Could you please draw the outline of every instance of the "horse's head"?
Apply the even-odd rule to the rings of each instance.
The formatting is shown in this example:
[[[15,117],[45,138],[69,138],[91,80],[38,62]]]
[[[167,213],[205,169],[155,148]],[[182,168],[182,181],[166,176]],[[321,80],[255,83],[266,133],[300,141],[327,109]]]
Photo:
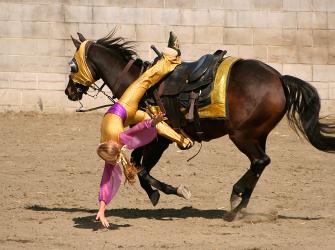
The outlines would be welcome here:
[[[94,78],[97,77],[89,60],[87,55],[89,47],[91,46],[93,42],[87,40],[79,33],[80,42],[72,37],[71,37],[73,42],[77,49],[73,57],[69,63],[70,69],[69,81],[65,90],[65,94],[67,95],[70,100],[75,101],[81,100],[84,93],[86,93],[91,85],[98,79]]]
[[[72,59],[69,63],[71,72],[69,76],[69,81],[65,91],[65,93],[71,101],[76,101],[81,100],[83,96],[88,90],[91,85],[97,80],[101,78],[112,91],[114,96],[119,97],[128,86],[132,82],[138,77],[146,65],[139,58],[135,59],[137,55],[133,48],[133,42],[129,41],[125,41],[122,37],[114,37],[115,31],[114,30],[106,36],[93,42],[93,41],[86,40],[82,34],[78,33],[79,40],[75,39],[71,37],[74,44],[77,49]],[[134,62],[129,64],[132,60]]]

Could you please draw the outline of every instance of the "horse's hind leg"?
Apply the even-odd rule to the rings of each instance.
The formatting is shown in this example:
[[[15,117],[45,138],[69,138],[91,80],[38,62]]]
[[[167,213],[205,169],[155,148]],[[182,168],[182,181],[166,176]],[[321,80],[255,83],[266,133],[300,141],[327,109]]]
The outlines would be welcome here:
[[[265,147],[267,135],[261,136],[257,138],[251,138],[249,133],[244,133],[238,132],[231,135],[230,134],[230,138],[239,149],[242,152],[248,157],[251,163],[249,170],[243,175],[233,187],[233,188],[230,200],[231,204],[231,219],[233,219],[237,213],[239,211],[243,208],[247,207],[252,193],[262,173],[266,166],[270,163],[270,159],[265,153]]]

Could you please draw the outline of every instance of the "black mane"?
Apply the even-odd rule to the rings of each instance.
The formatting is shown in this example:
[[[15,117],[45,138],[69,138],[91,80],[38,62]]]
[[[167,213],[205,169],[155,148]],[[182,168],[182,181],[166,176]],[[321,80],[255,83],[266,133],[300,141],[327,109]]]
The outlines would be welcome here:
[[[121,37],[114,37],[115,33],[116,33],[115,28],[114,30],[109,33],[109,34],[102,38],[97,40],[96,43],[101,45],[111,50],[115,51],[123,57],[128,61],[131,59],[135,59],[137,57],[137,53],[134,49],[134,42],[132,41],[125,41],[125,39]]]

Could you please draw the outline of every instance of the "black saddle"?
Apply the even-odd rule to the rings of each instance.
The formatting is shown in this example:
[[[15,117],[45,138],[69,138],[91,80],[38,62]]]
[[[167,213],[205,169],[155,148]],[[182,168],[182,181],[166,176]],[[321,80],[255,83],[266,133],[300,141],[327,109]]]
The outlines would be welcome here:
[[[159,91],[159,96],[165,96],[176,95],[182,92],[186,92],[191,91],[200,87],[208,84],[212,81],[214,76],[210,73],[213,73],[211,69],[216,65],[218,61],[222,60],[223,56],[228,52],[219,50],[212,54],[208,54],[203,56],[196,61],[192,62],[184,62],[177,66],[173,72],[161,83]]]
[[[197,108],[207,105],[211,103],[210,96],[211,91],[217,69],[224,56],[228,52],[219,50],[212,54],[203,55],[199,60],[192,62],[184,62],[176,67],[174,71],[165,78],[158,86],[158,93],[156,96],[156,103],[162,103],[163,106],[170,125],[175,128],[181,128],[188,122],[193,122],[194,118],[198,120],[194,122],[199,123],[199,117],[197,112]],[[180,112],[182,107],[187,110],[190,110],[191,118],[188,120],[185,119],[185,113]]]

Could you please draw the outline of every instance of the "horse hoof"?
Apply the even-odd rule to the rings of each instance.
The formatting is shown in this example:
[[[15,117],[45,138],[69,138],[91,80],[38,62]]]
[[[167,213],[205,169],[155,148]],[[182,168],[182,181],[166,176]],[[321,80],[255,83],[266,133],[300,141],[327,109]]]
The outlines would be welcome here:
[[[237,213],[232,211],[231,212],[227,212],[224,216],[223,219],[226,221],[231,222],[235,220]]]
[[[157,205],[160,198],[160,194],[158,190],[154,190],[152,194],[151,194],[149,198],[150,198],[150,202],[151,201],[153,206],[156,206]]]
[[[191,197],[191,193],[188,188],[187,189],[184,185],[180,185],[177,189],[177,195],[186,199],[190,199]]]
[[[232,193],[230,200],[231,207],[231,211],[235,210],[240,204],[242,202],[242,198],[240,196],[233,194]]]

